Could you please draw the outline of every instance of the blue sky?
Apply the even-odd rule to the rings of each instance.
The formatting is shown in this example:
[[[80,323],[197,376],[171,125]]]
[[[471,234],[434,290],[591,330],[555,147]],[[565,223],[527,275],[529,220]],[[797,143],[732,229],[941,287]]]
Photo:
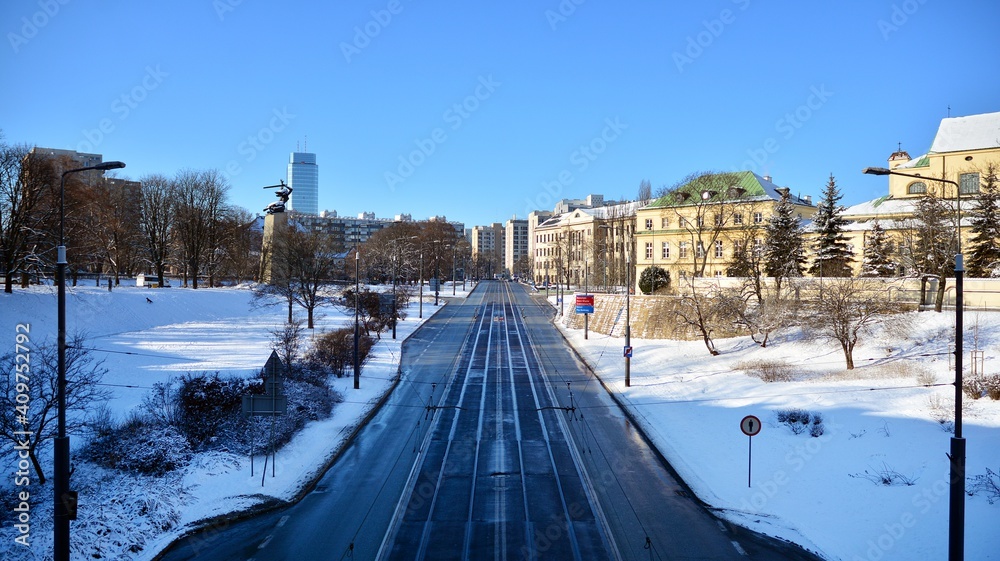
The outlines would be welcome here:
[[[320,207],[350,215],[369,210],[384,218],[406,211],[418,219],[437,214],[472,225],[500,221],[536,208],[551,208],[554,199],[600,193],[609,198],[633,198],[642,179],[650,179],[655,191],[697,171],[752,169],[801,194],[817,197],[832,172],[850,205],[886,194],[886,179],[860,175],[862,167],[883,164],[898,142],[914,157],[928,149],[941,118],[1000,110],[999,3],[985,0],[920,0],[820,2],[771,2],[740,0],[693,2],[571,0],[513,3],[409,0],[336,2],[221,0],[158,2],[4,1],[0,7],[5,43],[0,49],[5,88],[0,89],[0,126],[8,142],[93,151],[128,164],[121,174],[136,179],[148,173],[217,167],[229,175],[232,202],[258,213],[274,196],[260,188],[284,180],[289,153],[307,144],[320,163]]]

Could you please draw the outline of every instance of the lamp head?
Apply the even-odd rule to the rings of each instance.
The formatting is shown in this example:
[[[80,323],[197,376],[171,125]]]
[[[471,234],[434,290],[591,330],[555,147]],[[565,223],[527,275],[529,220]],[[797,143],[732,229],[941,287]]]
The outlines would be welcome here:
[[[110,161],[108,162],[104,162],[93,167],[97,170],[105,171],[113,169],[118,169],[126,167],[126,163],[119,161]]]
[[[874,175],[890,175],[890,170],[886,168],[876,167],[867,167],[863,169],[863,174]]]

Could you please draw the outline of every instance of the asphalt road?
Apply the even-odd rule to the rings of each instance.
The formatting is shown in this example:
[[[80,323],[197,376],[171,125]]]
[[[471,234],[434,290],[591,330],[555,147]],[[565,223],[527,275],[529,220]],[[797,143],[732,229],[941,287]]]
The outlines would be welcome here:
[[[468,299],[450,303],[404,344],[402,381],[385,405],[361,431],[311,493],[294,505],[239,522],[224,522],[177,542],[161,559],[262,560],[295,559],[704,559],[815,560],[814,556],[794,546],[723,523],[695,499],[577,358],[550,322],[552,307],[517,284],[484,281]]]

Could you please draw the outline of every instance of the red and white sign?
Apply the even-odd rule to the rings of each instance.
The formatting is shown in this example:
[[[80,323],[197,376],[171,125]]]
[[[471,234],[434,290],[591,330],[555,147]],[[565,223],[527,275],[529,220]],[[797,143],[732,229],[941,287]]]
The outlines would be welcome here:
[[[743,433],[751,437],[757,435],[761,429],[761,422],[756,416],[748,415],[741,420],[740,427]]]

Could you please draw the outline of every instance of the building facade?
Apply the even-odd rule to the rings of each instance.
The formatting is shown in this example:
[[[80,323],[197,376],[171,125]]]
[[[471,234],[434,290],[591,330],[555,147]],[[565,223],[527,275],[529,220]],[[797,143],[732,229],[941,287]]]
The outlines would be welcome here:
[[[986,170],[991,165],[1000,168],[1000,112],[943,119],[928,151],[914,159],[901,148],[891,154],[887,162],[888,169],[911,176],[888,175],[888,195],[848,207],[842,215],[848,222],[847,234],[855,251],[854,271],[859,274],[863,265],[863,250],[874,226],[877,222],[891,241],[892,256],[898,274],[908,274],[915,266],[911,248],[917,202],[928,193],[944,198],[943,202],[954,214],[954,222],[960,223],[955,233],[960,232],[962,252],[968,253],[971,231],[970,211],[974,209]],[[959,185],[943,182],[938,179],[944,179]]]
[[[504,223],[504,250],[503,255],[505,272],[510,275],[530,278],[530,268],[528,234],[528,220],[514,217]]]
[[[789,188],[776,186],[769,177],[745,171],[740,172],[704,175],[657,199],[636,213],[636,276],[652,266],[667,271],[671,285],[676,287],[679,280],[688,277],[716,277],[729,276],[739,244],[749,244],[762,249],[765,239],[765,227],[782,197],[788,197],[804,226],[816,212],[810,198],[793,195]]]
[[[493,223],[487,226],[473,226],[471,236],[471,250],[474,274],[480,278],[489,278],[502,273],[505,261],[505,229],[501,223]]]
[[[288,209],[300,214],[317,215],[319,211],[318,198],[318,167],[315,154],[306,152],[291,152],[287,169],[287,185],[292,188]]]

